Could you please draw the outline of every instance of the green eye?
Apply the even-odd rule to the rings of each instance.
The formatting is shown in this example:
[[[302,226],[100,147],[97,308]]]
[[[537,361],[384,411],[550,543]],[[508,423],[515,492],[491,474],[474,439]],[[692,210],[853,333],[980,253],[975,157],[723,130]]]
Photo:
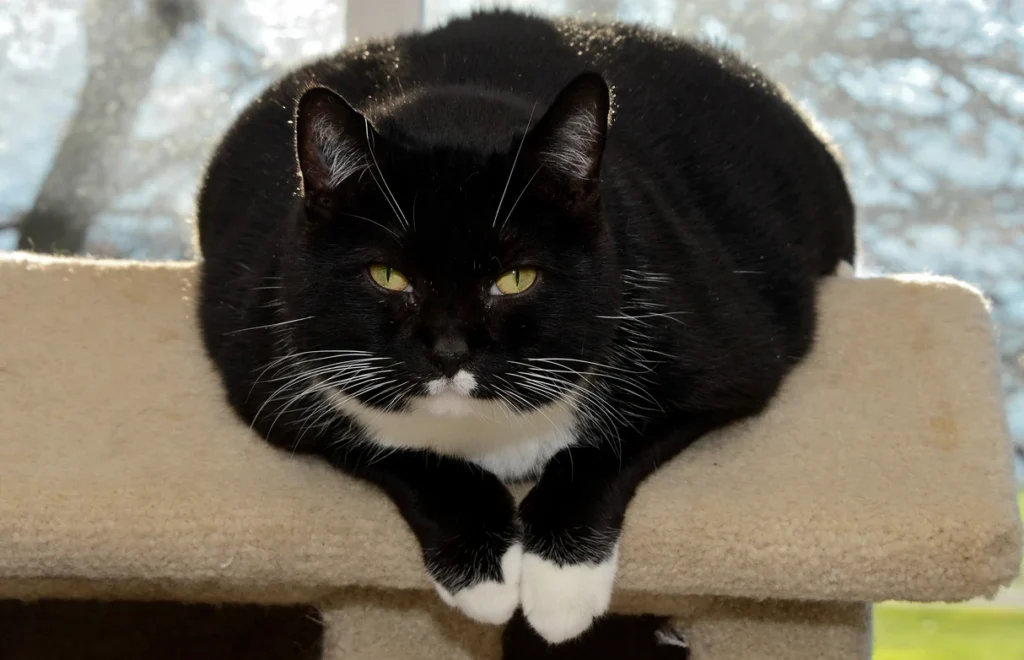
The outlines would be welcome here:
[[[490,293],[493,295],[512,295],[524,292],[530,288],[535,284],[537,277],[537,270],[529,267],[525,267],[511,270],[503,274],[494,282]]]
[[[403,292],[411,290],[408,280],[404,275],[395,269],[389,266],[381,264],[372,264],[368,270],[371,279],[377,284],[388,291],[397,292]]]

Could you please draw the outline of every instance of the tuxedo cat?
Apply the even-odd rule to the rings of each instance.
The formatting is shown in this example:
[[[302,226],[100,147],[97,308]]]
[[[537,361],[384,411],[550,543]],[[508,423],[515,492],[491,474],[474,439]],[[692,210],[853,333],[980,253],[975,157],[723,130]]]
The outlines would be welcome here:
[[[529,624],[551,644],[578,636],[608,608],[618,561],[620,529],[634,491],[652,472],[706,433],[759,413],[814,342],[816,283],[855,259],[854,212],[842,169],[830,147],[771,80],[729,52],[636,27],[547,19],[494,10],[459,19],[435,30],[358,46],[298,68],[263,93],[235,121],[210,161],[198,201],[201,277],[200,315],[205,344],[237,413],[270,443],[288,450],[316,454],[346,474],[372,482],[391,498],[419,541],[427,570],[443,600],[480,622],[505,623],[520,605]],[[505,484],[523,478],[537,481],[518,506]]]

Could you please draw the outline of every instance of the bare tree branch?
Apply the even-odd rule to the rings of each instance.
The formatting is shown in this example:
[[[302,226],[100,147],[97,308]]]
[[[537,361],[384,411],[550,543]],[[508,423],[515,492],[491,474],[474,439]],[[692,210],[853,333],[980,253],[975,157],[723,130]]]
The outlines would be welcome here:
[[[20,228],[19,249],[47,252],[78,253],[84,246],[86,231],[93,218],[108,206],[117,191],[115,176],[122,152],[127,144],[135,115],[150,87],[150,79],[161,56],[182,25],[181,21],[194,15],[195,0],[152,0],[146,12],[124,12],[121,0],[90,0],[83,11],[86,19],[88,76],[80,94],[78,107],[70,121],[51,168]]]

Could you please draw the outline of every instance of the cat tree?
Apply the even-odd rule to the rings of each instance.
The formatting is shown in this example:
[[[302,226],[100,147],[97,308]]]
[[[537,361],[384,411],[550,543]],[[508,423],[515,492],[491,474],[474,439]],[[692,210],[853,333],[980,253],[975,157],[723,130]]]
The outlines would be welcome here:
[[[256,438],[227,408],[194,328],[194,264],[163,264],[38,258],[16,253],[0,259],[0,599],[78,598],[315,604],[324,611],[326,658],[403,660],[412,658],[489,659],[499,657],[498,629],[473,624],[439,602],[426,578],[414,539],[385,497],[315,461],[274,451]],[[830,279],[822,288],[820,343],[763,416],[698,443],[645,484],[628,512],[613,610],[670,614],[687,634],[696,660],[866,658],[871,651],[870,603],[883,600],[946,601],[992,595],[1018,573],[1021,548],[1010,449],[1001,401],[991,323],[985,303],[976,290],[943,278]]]

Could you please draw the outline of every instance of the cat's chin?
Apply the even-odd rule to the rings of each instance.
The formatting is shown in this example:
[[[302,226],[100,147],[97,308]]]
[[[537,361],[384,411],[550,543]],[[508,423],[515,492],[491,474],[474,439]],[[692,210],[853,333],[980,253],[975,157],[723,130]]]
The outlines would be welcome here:
[[[471,393],[476,389],[477,385],[476,377],[470,372],[461,368],[454,376],[437,378],[426,383],[427,394],[434,396],[449,394],[456,394],[468,398]]]
[[[453,392],[448,391],[419,397],[414,405],[418,410],[428,414],[440,417],[458,418],[471,416],[475,413],[478,403],[472,396]]]
[[[476,388],[477,384],[476,379],[471,373],[465,370],[459,370],[454,376],[434,379],[426,383],[426,395],[417,398],[416,408],[428,414],[443,417],[465,417],[474,414],[476,401],[471,394]]]

